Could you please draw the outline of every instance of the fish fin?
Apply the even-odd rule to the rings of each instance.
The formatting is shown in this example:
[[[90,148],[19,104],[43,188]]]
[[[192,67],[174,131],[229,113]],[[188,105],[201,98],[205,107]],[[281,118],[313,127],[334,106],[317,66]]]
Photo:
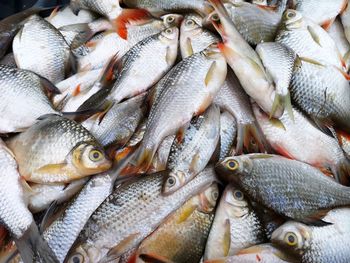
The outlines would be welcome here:
[[[57,210],[58,206],[56,205],[58,205],[57,201],[53,201],[50,205],[46,210],[41,222],[39,226],[39,231],[41,235],[49,225],[49,218],[51,218]]]
[[[138,233],[134,233],[125,238],[115,246],[110,249],[105,257],[98,262],[100,263],[109,262],[116,259],[120,256],[125,252],[127,251],[132,242],[141,234],[137,232]]]
[[[81,91],[81,84],[82,83],[78,84],[72,93],[72,96],[75,97],[79,95]]]
[[[350,75],[346,72],[338,68],[337,68],[339,72],[343,75],[346,80],[350,81]]]
[[[217,12],[223,15],[228,16],[228,13],[226,9],[221,0],[209,0],[209,2],[214,8]]]
[[[205,80],[205,84],[207,87],[212,80],[214,78],[217,67],[216,61],[213,61],[206,75]]]
[[[192,158],[189,168],[189,172],[192,173],[196,171],[196,167],[200,159],[200,155],[199,152],[196,152],[192,157]]]
[[[226,219],[224,225],[224,231],[223,242],[222,246],[224,255],[225,257],[229,256],[230,249],[231,245],[231,231],[230,220],[228,219]]]
[[[118,53],[116,53],[109,61],[104,70],[100,79],[100,83],[101,82],[103,86],[112,84],[111,83],[115,78],[115,71],[120,72],[123,66],[121,59]]]
[[[143,260],[144,262],[151,263],[174,263],[174,262],[160,255],[155,254],[151,253],[143,254],[143,253],[139,255],[139,258]]]
[[[252,159],[263,159],[272,158],[275,156],[271,154],[269,154],[253,153],[251,154],[249,154],[249,158]]]
[[[332,18],[327,20],[321,25],[324,30],[328,31],[332,25],[335,19],[336,18]]]
[[[20,182],[23,189],[28,193],[29,193],[29,195],[33,193],[35,193],[35,192],[25,179],[25,177],[21,176],[20,178]]]
[[[287,111],[289,116],[292,121],[294,122],[294,117],[291,100],[290,94],[289,90],[287,94],[288,95],[281,95],[277,93],[275,93],[275,96],[271,112],[269,117],[272,118],[276,111],[279,107],[283,107],[285,111],[286,109]]]
[[[285,149],[280,145],[276,145],[276,147],[274,147],[276,152],[285,157],[290,159],[295,160],[294,156],[293,156]]]
[[[47,79],[43,77],[38,75],[40,77],[40,81],[41,85],[45,88],[48,93],[58,95],[56,94],[61,94],[61,92],[52,82]]]
[[[179,216],[179,217],[176,223],[179,224],[187,220],[193,213],[197,208],[197,205],[189,205],[191,206],[186,206],[185,208]]]
[[[131,164],[135,166],[140,171],[147,171],[150,166],[154,156],[157,150],[157,146],[147,147],[144,146],[144,144],[141,144],[135,153],[135,157],[131,162]]]
[[[334,174],[335,176],[336,181],[344,185],[349,185],[350,183],[350,160],[346,159],[348,158],[344,158],[336,165]]]
[[[167,47],[166,52],[166,58],[165,56],[167,64],[170,66],[173,64],[173,61],[170,47]]]
[[[190,38],[187,38],[185,42],[185,49],[188,56],[190,56],[194,53],[191,40]]]
[[[122,13],[116,18],[114,22],[116,30],[116,31],[120,37],[126,40],[127,40],[128,35],[127,28],[127,24],[131,22],[132,21],[146,21],[150,19],[150,15],[148,11],[144,9],[123,9]]]
[[[332,225],[332,223],[328,222],[322,220],[327,214],[331,209],[323,209],[325,210],[320,210],[313,214],[309,216],[308,217],[301,220],[300,221],[308,225],[321,227],[323,226]]]
[[[324,67],[325,66],[321,63],[315,60],[309,58],[303,57],[299,57],[299,60],[307,62],[315,65],[322,66]]]
[[[84,45],[89,48],[93,48],[93,50],[96,46],[98,42],[99,41],[95,41],[91,40],[89,41]]]
[[[134,253],[128,258],[126,263],[137,263],[137,261],[138,255],[136,251],[135,253]]]
[[[53,113],[49,113],[51,114],[45,114],[37,118],[37,120],[45,120],[45,119],[54,117],[61,116],[61,115]]]
[[[45,165],[35,170],[36,173],[47,174],[45,173],[53,174],[57,174],[62,172],[62,169],[66,168],[67,164],[68,163],[62,163],[58,164],[51,164]]]
[[[316,32],[315,31],[311,26],[307,26],[307,29],[310,34],[310,35],[314,41],[315,42],[320,46],[322,47],[321,42],[320,44],[320,39]]]
[[[176,134],[176,135],[175,139],[177,144],[181,144],[183,141],[186,135],[186,132],[190,125],[190,122],[188,122],[179,129],[178,130]]]
[[[261,130],[256,121],[255,121],[251,123],[242,124],[238,123],[237,135],[236,154],[242,154],[244,150],[245,151],[249,152],[253,151],[253,152],[257,149],[254,149],[254,144],[256,144],[261,152],[269,151],[268,150],[268,146],[264,136]]]
[[[41,262],[59,262],[55,256],[55,255],[47,244],[45,240],[41,237],[37,226],[34,221],[29,228],[25,233],[20,239],[15,239],[15,243],[20,253],[22,259],[24,263]],[[40,259],[40,261],[36,260]]]
[[[195,112],[194,116],[197,116],[203,114],[211,104],[212,102],[212,98],[209,96],[205,98],[202,102],[202,103]]]
[[[51,13],[47,20],[50,21],[57,15],[59,8],[57,5]]]
[[[110,101],[107,101],[100,107],[105,109],[100,112],[99,112],[92,116],[94,118],[97,120],[98,120],[98,125],[100,125],[106,115],[111,108],[113,107],[114,103]]]
[[[225,57],[230,57],[230,54],[233,54],[234,52],[233,50],[222,42],[220,42],[217,44],[218,48]]]
[[[313,121],[313,124],[323,132],[328,135],[333,137],[332,128],[334,124],[333,121],[329,119],[326,119],[320,120],[316,118],[318,117],[310,116],[312,121]]]
[[[286,131],[286,129],[284,125],[281,120],[280,120],[276,118],[270,118],[269,121],[271,125],[277,128],[282,129]]]

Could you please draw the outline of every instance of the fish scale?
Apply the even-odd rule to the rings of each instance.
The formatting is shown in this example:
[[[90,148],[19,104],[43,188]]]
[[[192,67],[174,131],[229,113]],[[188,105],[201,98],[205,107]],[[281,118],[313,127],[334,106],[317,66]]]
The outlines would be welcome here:
[[[237,130],[237,125],[235,120],[233,116],[229,113],[225,111],[221,114],[220,119],[220,155],[219,160],[221,160],[230,155],[231,149],[236,138]]]

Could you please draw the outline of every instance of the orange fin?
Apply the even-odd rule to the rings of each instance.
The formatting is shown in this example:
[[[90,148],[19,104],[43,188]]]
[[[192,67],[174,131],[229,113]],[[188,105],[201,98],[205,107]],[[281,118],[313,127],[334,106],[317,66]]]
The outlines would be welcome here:
[[[96,46],[98,42],[96,41],[89,41],[84,45],[87,47],[92,48],[96,47]]]
[[[261,152],[265,152],[269,150],[269,148],[266,141],[264,136],[255,120],[253,123],[242,124],[238,124],[237,139],[236,150],[236,154],[242,154],[244,150],[247,152],[255,152],[259,150]]]
[[[78,84],[74,90],[72,94],[73,97],[74,95],[74,97],[80,94],[81,90],[81,84]]]
[[[271,11],[275,11],[279,8],[276,6],[269,6],[261,5],[257,4],[256,6],[262,9]]]
[[[196,171],[196,167],[199,161],[200,157],[200,156],[198,152],[197,153],[193,155],[189,168],[190,173],[192,173]]]
[[[326,21],[321,25],[324,30],[328,31],[331,26],[333,23],[335,19],[336,18],[333,18],[329,19]]]
[[[51,13],[48,19],[48,21],[50,21],[57,15],[59,8],[59,6],[55,7],[53,11]]]
[[[191,205],[189,206],[185,206],[176,223],[179,224],[187,220],[193,213],[197,208],[197,206],[195,205]]]
[[[119,36],[124,39],[127,40],[127,34],[128,36],[127,28],[127,24],[128,24],[132,21],[140,21],[140,22],[149,20],[150,19],[150,15],[147,10],[141,9],[123,9],[122,13],[115,19],[115,24],[116,30]]]
[[[174,262],[160,255],[158,255],[149,253],[147,254],[140,254],[139,257],[141,259],[145,262],[150,263],[174,263]]]
[[[295,160],[295,159],[287,150],[282,147],[283,146],[277,145],[279,146],[274,147],[275,151],[281,155],[285,157],[290,159]]]

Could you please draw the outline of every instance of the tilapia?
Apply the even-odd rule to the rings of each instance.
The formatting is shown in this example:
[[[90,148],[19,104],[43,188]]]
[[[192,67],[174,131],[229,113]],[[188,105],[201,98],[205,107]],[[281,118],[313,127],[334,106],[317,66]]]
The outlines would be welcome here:
[[[147,124],[147,129],[134,162],[141,170],[148,168],[159,145],[164,138],[169,135],[175,134],[179,129],[190,121],[192,117],[203,113],[213,100],[216,94],[223,83],[227,72],[226,61],[219,51],[216,46],[212,46],[201,52],[184,59],[169,71],[158,83],[155,88],[159,88],[161,91],[151,108]]]
[[[163,194],[168,195],[176,191],[191,180],[201,171],[206,167],[218,144],[220,135],[220,111],[218,107],[213,105],[208,108],[204,114],[197,117],[191,121],[190,125],[186,131],[184,131],[182,137],[175,139],[171,147],[170,153],[167,166],[169,173],[163,185]]]
[[[293,119],[291,100],[290,96],[289,87],[291,80],[294,68],[295,63],[296,55],[293,50],[279,43],[273,42],[267,43],[261,43],[256,46],[256,51],[261,59],[267,73],[273,81],[275,85],[276,91],[274,100],[274,104],[270,115],[273,115],[274,111],[281,105],[289,114],[292,119]]]
[[[295,104],[315,120],[320,126],[325,125],[333,125],[350,132],[350,97],[349,82],[339,70],[339,69],[332,65],[325,65],[325,66],[305,60],[300,60],[293,74],[290,86],[290,90],[292,98]]]
[[[124,253],[136,246],[157,228],[169,214],[177,209],[184,203],[193,196],[199,193],[214,182],[215,178],[215,174],[212,167],[208,167],[190,182],[170,196],[162,196],[161,191],[164,173],[145,176],[133,181],[129,182],[115,190],[101,205],[92,215],[79,236],[76,244],[67,258],[68,263],[76,256],[84,262],[107,262],[116,259]]]
[[[29,71],[19,69],[4,65],[0,65],[0,98],[1,102],[0,109],[2,113],[0,117],[0,133],[18,132],[24,130],[37,122],[37,118],[43,115],[58,113],[53,107],[49,99],[45,93],[45,89],[51,90],[52,92],[59,93],[52,83],[45,79],[40,77],[36,74]]]
[[[122,9],[119,5],[119,1],[109,0],[102,0],[98,1],[90,0],[71,0],[70,2],[70,6],[72,9],[74,13],[76,13],[81,9],[85,9],[90,10],[99,14],[105,16],[110,19],[114,19],[121,13]]]
[[[242,36],[236,28],[231,20],[227,11],[221,1],[222,0],[209,0],[215,9],[215,12],[211,14],[210,19],[212,23],[221,36],[224,42],[219,45],[220,50],[224,55],[228,63],[233,70],[246,93],[254,100],[255,100],[264,111],[277,118],[281,116],[283,112],[283,108],[279,107],[277,109],[273,109],[273,104],[274,99],[276,92],[272,81],[268,76],[258,55],[254,50]],[[274,110],[273,114],[270,113]]]
[[[22,133],[13,137],[7,141],[9,147],[14,153],[18,162],[19,171],[23,178],[34,183],[54,183],[67,182],[104,171],[111,167],[111,162],[105,155],[103,148],[89,132],[79,124],[73,121],[57,115],[45,116],[37,123]]]
[[[237,133],[237,124],[235,119],[229,112],[225,111],[221,113],[220,120],[220,139],[219,141],[220,145],[220,149],[219,160],[221,160],[230,155]]]
[[[25,23],[14,39],[13,44],[13,50],[17,66],[22,69],[30,70],[46,78],[55,84],[56,83],[63,80],[68,72],[70,71],[71,63],[70,56],[71,58],[70,48],[62,35],[57,29],[44,19],[36,15],[32,15]]]
[[[242,88],[240,83],[233,71],[229,69],[227,73],[226,79],[215,98],[214,103],[224,110],[228,111],[235,118],[237,125],[237,140],[235,152],[240,155],[243,151],[250,152],[254,152],[258,147],[258,150],[265,151],[267,147],[261,130],[257,124],[251,106],[249,98]]]
[[[344,11],[349,1],[343,0],[334,0],[330,1],[326,0],[293,0],[293,8],[301,13],[306,17],[310,19],[314,22],[322,26],[326,30],[328,30],[337,16]]]
[[[181,55],[183,59],[195,53],[201,52],[212,44],[217,43],[221,40],[218,37],[210,31],[202,27],[201,20],[203,19],[198,15],[194,14],[190,14],[185,16],[181,24],[180,33],[180,45]]]
[[[242,191],[235,187],[228,184],[225,189],[216,212],[213,224],[208,239],[204,256],[204,260],[213,259],[235,255],[239,250],[264,242],[266,238],[262,224],[256,213],[251,206],[247,198]]]
[[[280,247],[285,251],[293,255],[302,263],[326,263],[330,262],[345,263],[349,261],[350,256],[350,252],[348,248],[348,244],[350,240],[350,227],[348,219],[350,212],[349,208],[340,208],[329,211],[323,220],[324,220],[332,224],[322,227],[311,226],[296,222],[291,221],[284,224],[273,233],[272,238],[272,242]]]
[[[204,251],[205,245],[214,216],[215,206],[219,193],[217,185],[215,183],[203,192],[193,197],[167,218],[165,222],[159,227],[148,237],[142,242],[136,252],[137,258],[146,261],[153,259],[182,263],[193,262],[199,262]]]
[[[248,154],[235,157],[229,157],[220,163],[217,168],[220,175],[237,184],[255,201],[283,216],[308,223],[322,225],[328,224],[321,220],[325,210],[329,210],[336,207],[346,206],[350,204],[350,188],[343,186],[325,175],[317,169],[307,164],[297,161],[288,159],[277,155],[255,154]]]
[[[284,45],[292,49],[300,57],[309,59],[325,65],[330,64],[342,69],[344,65],[344,63],[334,41],[323,28],[306,18],[300,12],[289,9],[284,12],[280,29],[277,34],[275,41]]]

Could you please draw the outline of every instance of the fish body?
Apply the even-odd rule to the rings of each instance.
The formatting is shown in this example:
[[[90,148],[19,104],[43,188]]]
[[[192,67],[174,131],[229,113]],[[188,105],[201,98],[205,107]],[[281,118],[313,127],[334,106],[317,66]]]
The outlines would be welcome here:
[[[219,160],[221,160],[230,155],[237,133],[237,124],[235,119],[229,112],[225,111],[220,115],[220,151]]]
[[[69,5],[59,10],[55,10],[51,13],[49,17],[45,18],[48,22],[50,22],[54,27],[58,28],[63,27],[68,25],[84,23],[89,23],[96,19],[96,14],[87,10],[81,10],[76,14],[75,15]]]
[[[70,2],[70,6],[73,10],[73,12],[76,12],[77,10],[84,9],[90,10],[99,14],[105,16],[110,19],[115,19],[120,14],[122,10],[120,6],[119,5],[119,1],[109,0],[102,0],[98,1],[90,0],[73,0]]]
[[[77,243],[67,259],[72,260],[76,255],[84,259],[84,262],[97,262],[101,260],[105,261],[112,260],[117,258],[130,249],[136,246],[145,238],[154,231],[169,214],[177,209],[190,198],[199,193],[214,182],[215,176],[213,169],[209,167],[202,172],[190,182],[170,196],[162,196],[161,191],[164,173],[145,176],[137,180],[130,182],[125,185],[115,189],[113,193],[107,198],[93,214],[88,221],[80,235]]]
[[[56,183],[67,182],[107,170],[111,167],[111,162],[107,159],[103,150],[94,137],[84,128],[79,124],[73,121],[57,115],[51,115],[44,118],[28,129],[24,132],[12,138],[8,142],[9,147],[14,153],[18,162],[20,174],[28,181],[39,183]]]
[[[323,215],[318,213],[322,210],[328,210],[337,207],[349,205],[350,199],[350,188],[344,186],[336,182],[325,175],[317,169],[307,164],[298,161],[292,160],[276,155],[254,154],[249,154],[236,157],[227,157],[218,167],[218,171],[227,176],[242,188],[250,198],[281,215],[300,221],[318,224],[324,224],[321,220]]]
[[[150,257],[166,259],[173,262],[199,262],[202,256],[205,246],[205,245],[214,216],[216,200],[219,194],[217,185],[214,184],[198,195],[193,197],[167,218],[165,222],[159,227],[148,237],[141,243],[136,253],[140,259]]]
[[[44,80],[37,75],[29,71],[19,69],[4,65],[0,65],[0,98],[2,102],[0,106],[0,109],[2,113],[0,119],[0,133],[18,132],[24,130],[34,124],[40,116],[47,114],[51,114],[58,113],[54,110],[50,101],[43,90],[45,90],[44,86],[48,82],[43,82]]]
[[[350,239],[349,232],[350,228],[348,220],[350,210],[347,208],[340,208],[329,211],[323,220],[324,220],[332,224],[322,227],[309,226],[301,223],[290,221],[284,224],[273,233],[272,238],[272,243],[278,246],[288,253],[290,253],[297,258],[298,262],[307,263],[324,263],[328,262],[347,263],[350,257],[350,252],[347,245]],[[333,248],[333,243],[337,248]]]
[[[70,69],[70,49],[61,33],[47,21],[36,15],[29,18],[15,37],[13,43],[13,50],[17,66],[22,69],[30,70],[46,78],[55,84],[56,83],[63,80],[66,74]]]
[[[220,135],[220,109],[214,105],[209,107],[205,113],[192,120],[182,139],[175,139],[171,147],[170,154],[168,160],[167,169],[170,170],[163,187],[163,194],[170,194],[177,190],[196,176],[201,171],[206,167],[217,146]]]
[[[265,238],[263,226],[256,213],[251,206],[246,196],[236,187],[229,185],[227,185],[222,196],[218,207],[216,211],[214,220],[208,239],[204,256],[204,260],[220,258],[235,255],[239,250],[264,242]]]

